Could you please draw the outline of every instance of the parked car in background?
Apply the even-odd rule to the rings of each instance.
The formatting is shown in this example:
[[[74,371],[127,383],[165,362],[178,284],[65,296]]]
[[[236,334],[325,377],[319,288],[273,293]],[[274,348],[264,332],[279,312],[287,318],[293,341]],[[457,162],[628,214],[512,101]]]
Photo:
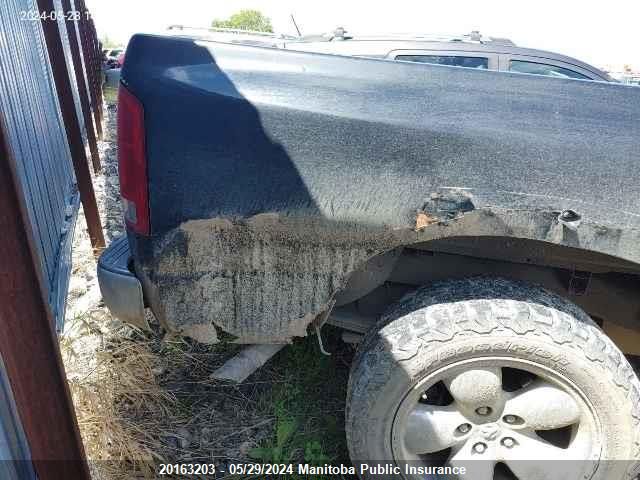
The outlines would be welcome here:
[[[615,80],[602,70],[572,57],[548,51],[519,47],[509,39],[484,36],[476,31],[464,35],[438,36],[421,34],[373,35],[352,35],[343,28],[338,28],[329,34],[300,37],[270,37],[263,34],[251,35],[238,30],[233,34],[219,30],[195,29],[179,26],[171,26],[169,33],[173,35],[206,38],[220,41],[220,36],[224,35],[223,41],[265,46],[302,51],[363,57],[470,68],[542,75],[560,78],[586,79],[611,82]]]
[[[226,341],[249,345],[233,368],[216,372],[213,377],[240,380],[294,338],[314,333],[322,344],[321,327],[328,322],[359,338],[347,392],[346,439],[354,464],[393,466],[388,476],[370,469],[358,471],[363,479],[424,479],[417,467],[467,467],[466,479],[628,480],[640,474],[640,384],[623,352],[640,353],[640,89],[612,82],[607,74],[579,60],[553,53],[517,47],[512,42],[475,35],[435,40],[420,36],[355,37],[340,29],[328,36],[298,38],[258,35],[246,41],[240,34],[217,43],[213,34],[179,31],[177,36],[136,35],[129,44],[121,81],[118,111],[118,161],[127,235],[113,242],[100,258],[98,275],[105,304],[116,317],[149,329],[144,309],[149,306],[163,329],[206,343]]]
[[[109,68],[120,68],[121,66],[120,62],[119,57],[124,54],[124,48],[116,48],[114,49],[109,49],[103,50],[105,65]]]
[[[621,80],[624,84],[625,83],[632,85],[640,85],[640,74],[634,74],[636,75],[631,74],[633,75],[628,75],[623,77]]]
[[[350,36],[341,28],[333,34],[319,38],[313,37],[296,42],[287,43],[285,48],[307,51],[330,53],[441,65],[542,75],[560,78],[569,78],[605,81],[614,81],[611,77],[601,70],[577,59],[553,52],[519,47],[509,39],[486,37],[477,32],[459,36],[441,37],[410,35]]]

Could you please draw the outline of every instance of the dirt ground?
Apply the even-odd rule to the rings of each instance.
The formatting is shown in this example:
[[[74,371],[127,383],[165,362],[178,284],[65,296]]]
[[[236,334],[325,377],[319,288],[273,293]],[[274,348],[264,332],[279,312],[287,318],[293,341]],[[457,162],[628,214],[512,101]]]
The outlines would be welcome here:
[[[245,461],[327,463],[348,463],[343,426],[345,390],[353,348],[340,341],[338,332],[325,328],[326,344],[333,353],[330,357],[321,355],[315,337],[303,339],[284,349],[262,369],[238,386],[213,380],[210,374],[240,349],[234,345],[208,346],[164,334],[149,312],[153,332],[142,332],[113,318],[102,303],[96,277],[96,266],[81,210],[78,218],[74,240],[72,277],[70,282],[65,328],[60,342],[82,436],[94,479],[157,478],[158,463]],[[95,176],[95,187],[107,243],[124,233],[119,196],[115,135],[116,103],[108,103],[104,141],[99,146],[104,170]]]

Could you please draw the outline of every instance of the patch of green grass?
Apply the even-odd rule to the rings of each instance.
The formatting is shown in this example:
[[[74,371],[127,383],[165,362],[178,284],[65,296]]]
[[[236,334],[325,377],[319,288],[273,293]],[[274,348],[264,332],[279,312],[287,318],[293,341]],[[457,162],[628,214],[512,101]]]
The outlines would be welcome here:
[[[339,341],[339,331],[328,327],[324,329],[325,345],[334,352],[330,357],[320,353],[315,335],[298,340],[281,352],[273,361],[271,368],[274,378],[273,388],[266,392],[259,401],[264,414],[275,416],[273,436],[250,452],[251,458],[268,463],[306,463],[310,465],[339,464],[350,464],[347,451],[344,430],[344,406],[347,382],[352,349]],[[302,478],[296,474],[288,478]],[[315,476],[319,480],[325,477]]]

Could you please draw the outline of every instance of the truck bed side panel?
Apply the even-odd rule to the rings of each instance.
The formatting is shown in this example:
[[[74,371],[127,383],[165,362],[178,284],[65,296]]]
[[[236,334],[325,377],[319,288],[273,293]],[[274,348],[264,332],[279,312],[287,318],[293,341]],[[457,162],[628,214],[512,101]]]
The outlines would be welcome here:
[[[304,333],[308,324],[326,309],[351,272],[369,257],[400,245],[454,236],[503,235],[577,247],[639,263],[640,183],[638,176],[640,149],[640,88],[604,83],[304,53],[165,37],[135,36],[128,49],[123,81],[145,106],[152,238],[132,237],[137,267],[157,316],[170,328],[202,340],[213,341],[219,328],[243,341],[282,341]],[[578,226],[559,223],[558,213],[571,208],[581,216]]]

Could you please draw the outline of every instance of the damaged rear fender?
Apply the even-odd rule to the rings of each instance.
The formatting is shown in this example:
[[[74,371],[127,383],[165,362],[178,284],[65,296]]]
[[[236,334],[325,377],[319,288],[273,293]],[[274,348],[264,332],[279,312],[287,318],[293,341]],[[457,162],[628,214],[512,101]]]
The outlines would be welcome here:
[[[611,255],[638,264],[640,235],[637,228],[619,228],[601,225],[584,218],[577,224],[567,225],[555,209],[514,209],[474,205],[471,195],[457,192],[452,196],[433,195],[408,221],[405,227],[372,227],[349,223],[338,223],[315,218],[299,218],[274,214],[263,214],[239,221],[219,218],[187,221],[176,228],[147,242],[146,248],[138,250],[136,270],[143,283],[146,297],[158,319],[167,330],[180,333],[205,343],[217,342],[223,333],[240,343],[287,343],[294,337],[306,336],[309,324],[338,300],[340,305],[356,299],[339,295],[355,272],[362,272],[365,264],[375,258],[384,258],[376,279],[358,293],[366,293],[382,282],[392,267],[401,247],[451,237],[482,236],[524,238]]]

